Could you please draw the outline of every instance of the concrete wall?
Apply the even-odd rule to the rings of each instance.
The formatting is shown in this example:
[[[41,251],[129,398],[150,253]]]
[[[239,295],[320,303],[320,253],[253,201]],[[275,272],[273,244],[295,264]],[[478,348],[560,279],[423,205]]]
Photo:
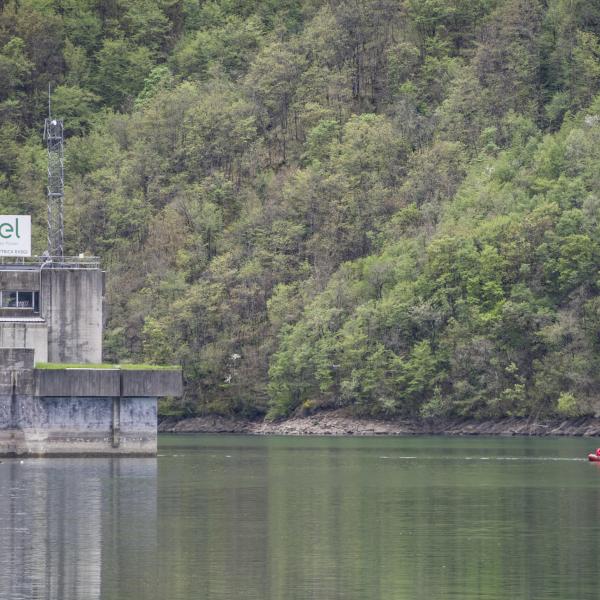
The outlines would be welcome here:
[[[34,371],[34,395],[42,397],[65,396],[90,397],[102,396],[113,397],[151,397],[180,396],[182,392],[182,375],[180,369],[168,370],[141,370],[95,369],[78,368],[76,369],[38,369]]]
[[[17,370],[32,369],[34,366],[34,350],[28,349],[0,348],[0,373],[5,373],[9,370]],[[0,394],[3,393],[1,390]]]
[[[0,321],[0,348],[27,348],[35,350],[37,361],[46,362],[48,358],[48,338],[47,325],[33,310],[21,309],[0,309],[0,317],[7,320]],[[40,291],[40,274],[39,269],[18,270],[14,269],[0,270],[0,290]]]
[[[36,349],[36,362],[93,363],[102,363],[102,312],[104,289],[104,274],[100,269],[38,268],[21,270],[0,266],[0,290],[40,291],[40,315],[27,310],[0,309],[0,316],[8,320],[0,322],[0,347],[24,347]],[[45,325],[24,319],[37,316],[45,321]]]
[[[156,420],[157,414],[156,398],[130,398],[116,399],[104,397],[93,398],[61,397],[43,398],[19,395],[15,397],[0,395],[0,455],[32,456],[101,455],[155,455],[157,448]]]
[[[81,397],[96,397],[100,396],[111,397],[120,396],[120,371],[115,369],[39,369],[34,371],[34,395],[41,397],[64,397],[68,396]]]
[[[139,371],[125,371],[117,369],[33,369],[34,352],[29,349],[0,349],[0,455],[32,456],[71,455],[155,455],[157,448],[157,396],[181,394],[182,383],[181,370]]]
[[[41,316],[46,320],[48,327],[48,361],[70,363],[102,363],[102,322],[103,284],[104,273],[97,269],[42,269],[41,274]]]
[[[40,272],[38,268],[25,270],[7,269],[4,270],[0,270],[0,290],[12,290],[35,291],[39,291],[40,287]]]
[[[125,370],[121,371],[122,381],[122,389],[121,394],[124,396],[155,396],[160,397],[171,396],[180,397],[183,393],[182,373],[180,369],[172,370]]]
[[[39,322],[30,322],[14,320],[15,321],[0,321],[0,348],[16,348],[33,349],[35,352],[35,360],[39,362],[48,362],[48,331],[46,323],[40,320]]]

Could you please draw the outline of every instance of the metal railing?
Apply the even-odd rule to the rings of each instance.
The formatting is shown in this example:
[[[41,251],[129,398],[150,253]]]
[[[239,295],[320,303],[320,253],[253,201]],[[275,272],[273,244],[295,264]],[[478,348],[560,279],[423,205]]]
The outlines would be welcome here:
[[[16,268],[18,267],[48,269],[99,269],[101,265],[101,261],[99,257],[91,256],[65,256],[61,257],[43,256],[19,257],[5,256],[0,258],[0,269],[2,266]]]

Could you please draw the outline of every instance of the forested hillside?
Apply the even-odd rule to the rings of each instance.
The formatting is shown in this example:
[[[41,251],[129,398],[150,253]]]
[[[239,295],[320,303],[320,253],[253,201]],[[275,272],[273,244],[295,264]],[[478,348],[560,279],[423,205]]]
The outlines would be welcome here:
[[[600,408],[600,2],[577,0],[0,0],[0,211],[34,215],[37,252],[45,245],[45,152],[40,138],[49,81],[53,84],[53,113],[66,121],[66,252],[101,255],[109,275],[106,359],[183,364],[186,398],[162,409],[169,412],[280,416],[342,406],[370,416],[577,416]]]

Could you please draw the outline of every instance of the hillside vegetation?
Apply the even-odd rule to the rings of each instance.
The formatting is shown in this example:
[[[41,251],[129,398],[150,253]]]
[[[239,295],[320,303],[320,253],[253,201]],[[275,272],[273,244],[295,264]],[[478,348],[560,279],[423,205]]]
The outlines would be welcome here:
[[[88,252],[102,256],[109,274],[106,360],[183,364],[186,396],[163,411],[279,417],[342,405],[363,416],[575,416],[600,410],[600,3],[576,0],[6,0],[0,2],[0,211],[34,215],[37,252],[45,246],[45,152],[40,139],[49,79],[53,84],[53,114],[65,119],[67,134],[66,244],[68,253]]]

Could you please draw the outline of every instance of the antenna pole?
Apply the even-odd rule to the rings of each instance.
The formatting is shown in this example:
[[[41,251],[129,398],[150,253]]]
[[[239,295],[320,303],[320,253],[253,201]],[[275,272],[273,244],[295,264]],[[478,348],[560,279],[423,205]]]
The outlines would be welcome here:
[[[48,112],[48,117],[45,121],[44,130],[44,139],[47,145],[48,169],[47,201],[48,209],[48,254],[60,261],[64,258],[64,227],[63,218],[64,196],[64,129],[62,120],[53,119],[51,113],[51,89],[49,83]]]

